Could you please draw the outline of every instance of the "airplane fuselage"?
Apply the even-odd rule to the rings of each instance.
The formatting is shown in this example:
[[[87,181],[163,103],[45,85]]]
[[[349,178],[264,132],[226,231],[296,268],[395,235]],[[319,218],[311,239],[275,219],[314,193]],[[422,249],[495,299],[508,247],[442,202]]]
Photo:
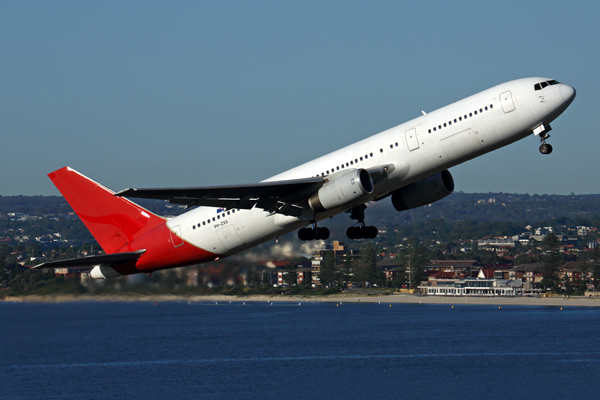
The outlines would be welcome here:
[[[235,254],[300,228],[299,236],[303,241],[330,235],[326,228],[316,227],[317,223],[342,212],[350,211],[350,218],[358,221],[359,227],[350,227],[346,234],[353,239],[375,237],[377,230],[364,224],[364,204],[391,196],[393,206],[400,211],[432,203],[450,194],[454,188],[454,182],[447,169],[533,134],[539,135],[541,140],[540,153],[549,154],[553,149],[544,141],[549,137],[550,123],[568,107],[575,97],[575,90],[570,86],[545,78],[526,78],[505,83],[466,98],[328,154],[272,177],[258,184],[199,188],[165,189],[130,189],[115,193],[67,166],[48,175],[105,251],[107,255],[45,263],[33,268],[58,266],[83,265],[93,267],[91,276],[97,278],[152,271],[200,263]],[[153,214],[123,197],[144,197],[164,199],[177,203],[198,206],[183,214],[168,220]]]
[[[377,182],[372,193],[344,206],[307,216],[297,217],[269,213],[261,209],[243,210],[223,210],[212,207],[199,207],[168,221],[167,225],[182,241],[207,252],[205,261],[235,254],[304,226],[314,221],[320,221],[364,203],[379,198],[404,186],[519,140],[531,134],[536,127],[550,123],[566,109],[573,99],[575,92],[570,86],[562,84],[549,85],[542,90],[535,90],[533,85],[550,80],[546,78],[526,78],[505,83],[466,98],[328,154],[270,178],[265,181],[278,181],[316,176],[333,177],[354,168],[370,169],[383,165],[390,166],[385,174],[385,178]]]

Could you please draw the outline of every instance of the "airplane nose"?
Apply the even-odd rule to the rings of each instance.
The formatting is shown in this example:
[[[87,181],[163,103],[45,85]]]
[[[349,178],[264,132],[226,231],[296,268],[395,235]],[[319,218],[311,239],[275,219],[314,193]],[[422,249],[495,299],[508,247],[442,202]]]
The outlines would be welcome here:
[[[564,84],[560,84],[560,92],[563,99],[565,103],[569,104],[572,102],[576,95],[576,90],[572,87],[568,85]]]

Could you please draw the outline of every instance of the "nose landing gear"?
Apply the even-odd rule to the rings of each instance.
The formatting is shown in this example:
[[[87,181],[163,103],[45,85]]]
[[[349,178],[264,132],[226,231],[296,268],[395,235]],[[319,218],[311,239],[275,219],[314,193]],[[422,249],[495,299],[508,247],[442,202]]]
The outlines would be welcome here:
[[[533,130],[534,134],[539,136],[541,143],[539,150],[541,154],[551,154],[553,149],[551,145],[546,143],[546,139],[550,138],[550,135],[548,133],[551,129],[550,125],[544,124]]]
[[[540,153],[543,154],[549,154],[551,153],[553,149],[551,145],[550,144],[542,143],[539,148]]]

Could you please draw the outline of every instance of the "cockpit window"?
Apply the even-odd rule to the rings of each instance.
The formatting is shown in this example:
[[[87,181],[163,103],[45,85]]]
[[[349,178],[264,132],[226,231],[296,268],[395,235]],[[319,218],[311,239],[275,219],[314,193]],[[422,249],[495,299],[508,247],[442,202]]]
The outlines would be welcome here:
[[[550,85],[554,85],[559,84],[561,83],[555,80],[550,80],[548,81],[543,82],[539,83],[536,83],[534,86],[534,90],[541,90],[546,87]]]

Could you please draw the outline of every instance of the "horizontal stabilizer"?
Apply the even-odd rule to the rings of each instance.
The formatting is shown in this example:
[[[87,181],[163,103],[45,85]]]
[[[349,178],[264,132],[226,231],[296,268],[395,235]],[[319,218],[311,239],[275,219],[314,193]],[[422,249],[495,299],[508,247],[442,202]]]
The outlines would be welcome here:
[[[63,268],[67,267],[76,268],[91,268],[97,265],[114,265],[136,260],[147,250],[137,250],[139,251],[108,254],[103,255],[69,259],[53,261],[40,264],[33,267],[30,269],[59,268]]]

